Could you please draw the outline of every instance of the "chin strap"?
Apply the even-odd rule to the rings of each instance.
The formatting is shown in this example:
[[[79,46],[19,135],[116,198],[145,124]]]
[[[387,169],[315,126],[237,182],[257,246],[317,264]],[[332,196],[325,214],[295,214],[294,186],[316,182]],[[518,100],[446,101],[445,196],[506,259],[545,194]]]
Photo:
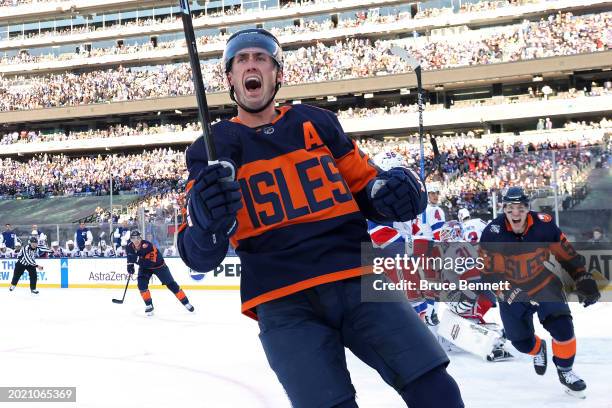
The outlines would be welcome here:
[[[244,110],[249,113],[253,114],[258,113],[264,110],[274,101],[275,97],[282,85],[280,82],[276,82],[275,90],[273,94],[270,98],[261,108],[257,109],[252,109],[245,106],[239,102],[235,97],[234,86],[230,86],[230,97],[232,101],[233,101]]]

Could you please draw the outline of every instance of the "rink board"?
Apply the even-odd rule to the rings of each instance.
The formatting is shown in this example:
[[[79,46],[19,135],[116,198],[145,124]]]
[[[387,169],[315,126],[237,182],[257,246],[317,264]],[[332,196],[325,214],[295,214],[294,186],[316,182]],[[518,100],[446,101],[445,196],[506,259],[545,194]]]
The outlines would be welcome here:
[[[128,277],[125,258],[63,258],[61,259],[37,259],[38,264],[43,266],[43,271],[38,272],[38,287],[77,288],[123,288]],[[170,257],[165,259],[168,266],[174,278],[180,286],[186,289],[219,290],[239,290],[241,265],[238,257],[225,257],[221,264],[215,270],[206,272],[195,271],[190,268],[178,257]],[[609,282],[612,274],[612,251],[581,251],[585,258],[587,267],[598,269],[607,283],[603,290],[612,292],[612,287]],[[15,265],[16,259],[0,259],[0,287],[9,285]],[[150,288],[163,288],[158,280],[154,275],[150,282]],[[30,281],[27,271],[21,278],[20,283]],[[135,276],[129,287],[136,287]]]
[[[44,270],[38,273],[38,287],[77,288],[124,288],[128,277],[125,258],[103,258],[73,259],[62,258],[64,259],[38,259],[38,263],[43,266]],[[174,278],[179,285],[186,289],[219,290],[239,290],[240,278],[240,261],[238,257],[226,257],[221,264],[215,270],[207,272],[194,271],[184,264],[180,258],[165,258],[166,262]],[[16,260],[4,260],[0,261],[0,286],[8,286],[14,270]],[[161,282],[154,276],[150,279],[150,288],[162,288]],[[27,272],[21,278],[20,283],[30,281]],[[130,286],[136,287],[135,275]]]

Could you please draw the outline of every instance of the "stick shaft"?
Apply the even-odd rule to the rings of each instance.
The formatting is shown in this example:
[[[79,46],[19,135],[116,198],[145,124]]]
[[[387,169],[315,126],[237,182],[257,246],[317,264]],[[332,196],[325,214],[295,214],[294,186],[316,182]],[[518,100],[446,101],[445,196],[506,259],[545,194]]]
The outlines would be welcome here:
[[[189,56],[195,93],[197,101],[199,116],[203,132],[203,138],[205,143],[205,147],[208,160],[212,161],[217,159],[216,149],[213,142],[209,111],[197,48],[189,4],[189,0],[179,0],[183,25]]]

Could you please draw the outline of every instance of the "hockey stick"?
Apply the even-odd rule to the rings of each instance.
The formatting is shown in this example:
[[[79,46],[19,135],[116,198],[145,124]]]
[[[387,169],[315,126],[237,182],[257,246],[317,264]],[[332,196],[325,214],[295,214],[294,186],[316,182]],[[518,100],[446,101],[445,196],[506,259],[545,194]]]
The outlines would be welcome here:
[[[116,304],[123,304],[126,294],[128,287],[130,281],[131,275],[128,275],[128,280],[127,280],[123,295],[122,299],[112,299],[112,302]]]
[[[179,5],[181,9],[181,14],[186,42],[192,71],[192,76],[197,102],[200,120],[203,132],[202,136],[209,165],[219,163],[225,167],[231,169],[231,175],[224,179],[228,181],[234,180],[236,175],[236,170],[233,164],[228,161],[217,161],[217,156],[212,134],[209,111],[197,48],[189,4],[189,0],[179,0]],[[236,220],[228,230],[229,232],[238,225]],[[212,237],[214,243],[218,242],[215,233]]]
[[[207,157],[209,162],[217,160],[216,150],[213,141],[210,123],[210,118],[206,95],[197,48],[190,8],[189,4],[189,0],[179,0],[183,25],[189,56],[195,93],[197,101],[199,116],[203,132],[203,136]]]

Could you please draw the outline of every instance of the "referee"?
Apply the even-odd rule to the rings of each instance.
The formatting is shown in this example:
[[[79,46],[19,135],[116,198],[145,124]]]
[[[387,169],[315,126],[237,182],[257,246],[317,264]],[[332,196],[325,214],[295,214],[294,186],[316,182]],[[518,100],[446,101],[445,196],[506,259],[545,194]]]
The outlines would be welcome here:
[[[37,279],[37,269],[42,271],[42,266],[38,266],[35,259],[43,253],[52,251],[43,246],[39,247],[37,238],[33,236],[29,238],[29,244],[22,248],[17,255],[18,260],[17,260],[9,291],[13,291],[22,275],[26,270],[28,271],[30,280],[30,289],[32,294],[37,294],[40,292],[36,289]]]

